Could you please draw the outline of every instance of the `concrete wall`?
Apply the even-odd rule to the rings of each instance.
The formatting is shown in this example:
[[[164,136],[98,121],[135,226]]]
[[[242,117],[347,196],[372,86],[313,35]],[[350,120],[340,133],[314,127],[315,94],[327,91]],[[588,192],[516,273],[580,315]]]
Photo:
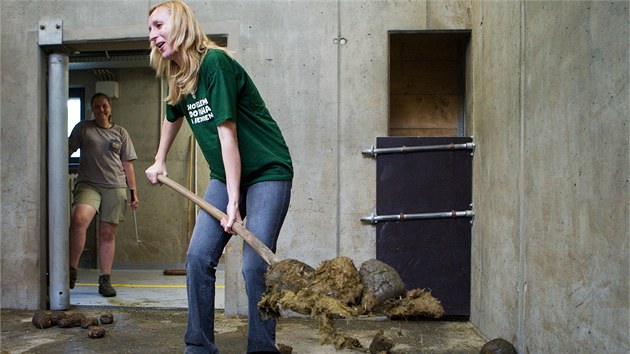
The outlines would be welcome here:
[[[315,266],[321,261],[341,255],[351,255],[359,263],[374,256],[374,228],[360,223],[360,218],[374,209],[374,162],[359,153],[387,131],[387,30],[423,30],[432,22],[434,28],[469,28],[469,2],[340,1],[215,1],[211,2],[189,1],[207,32],[228,35],[228,47],[249,71],[283,130],[293,156],[296,173],[292,204],[278,246],[280,258],[294,257]],[[153,1],[80,2],[76,1],[7,1],[0,2],[2,8],[2,177],[3,218],[2,223],[3,306],[32,308],[45,306],[47,255],[47,188],[45,164],[46,150],[46,52],[38,46],[40,21],[62,20],[63,40],[69,47],[87,42],[147,38],[147,9]],[[183,263],[189,213],[186,201],[172,191],[149,186],[141,175],[154,156],[159,130],[159,107],[147,103],[156,97],[156,83],[147,73],[118,74],[122,95],[113,105],[115,118],[130,131],[141,156],[136,164],[141,204],[138,214],[138,231],[143,243],[136,246],[129,212],[119,231],[116,265],[155,264],[156,254],[161,263]],[[169,176],[187,185],[190,131],[184,128],[169,155]],[[235,254],[228,278],[239,281],[239,243],[232,243],[226,252]],[[197,193],[202,194],[207,181],[204,159],[199,157]],[[18,289],[9,285],[25,277],[33,281]]]
[[[628,273],[629,136],[628,117],[628,2],[432,1],[190,1],[208,33],[226,33],[229,47],[253,77],[284,133],[293,155],[296,172],[291,206],[279,244],[279,258],[296,258],[313,265],[339,255],[351,255],[357,264],[374,256],[374,228],[358,221],[374,209],[374,160],[362,158],[361,151],[387,132],[388,30],[472,29],[468,68],[467,126],[476,143],[473,190],[476,216],[473,228],[471,320],[488,338],[501,336],[515,343],[520,352],[627,352],[629,324]],[[1,4],[1,169],[2,176],[1,307],[30,308],[46,307],[46,173],[45,169],[46,79],[45,53],[38,47],[38,22],[44,18],[63,19],[64,41],[72,42],[146,37],[147,1],[80,2],[76,1],[34,2],[2,0]],[[138,211],[140,238],[161,232],[169,248],[184,249],[172,235],[186,232],[187,202],[164,187],[149,187],[141,176],[155,150],[137,162],[142,208]],[[159,110],[154,105],[145,116],[124,123],[143,151],[155,149],[159,128]],[[228,285],[229,313],[244,313],[243,289],[239,282],[239,243],[232,243],[227,251]],[[170,176],[186,184],[189,135],[184,129],[169,156]],[[132,252],[135,238],[124,228],[121,255],[130,259],[143,252],[141,248]],[[138,100],[155,95],[153,88],[140,87],[128,93]],[[134,110],[121,100],[114,106],[116,114]],[[206,185],[201,168],[199,186]]]
[[[228,44],[255,80],[273,115],[279,122],[292,153],[296,173],[291,205],[278,245],[279,258],[296,258],[314,266],[325,260],[341,255],[351,256],[357,265],[375,256],[375,229],[371,226],[361,224],[360,218],[371,213],[375,205],[374,160],[362,158],[361,150],[375,143],[375,136],[387,135],[387,120],[388,30],[426,30],[430,15],[445,19],[444,23],[435,20],[435,28],[469,29],[468,2],[334,1],[259,2],[243,1],[242,12],[234,15],[234,3],[216,3],[217,7],[195,7],[198,16],[213,33],[225,33],[217,19],[224,19],[229,30],[236,22],[240,29],[229,33]],[[236,283],[226,289],[226,297],[240,300],[226,304],[226,314],[244,314],[245,299],[240,273],[239,245],[234,243],[227,248],[227,279]]]
[[[503,337],[515,343],[521,353],[576,352],[620,353],[629,351],[628,242],[629,165],[628,86],[628,2],[528,2],[480,2],[473,3],[473,133],[477,146],[474,163],[474,200],[476,215],[473,234],[472,322],[488,337]]]

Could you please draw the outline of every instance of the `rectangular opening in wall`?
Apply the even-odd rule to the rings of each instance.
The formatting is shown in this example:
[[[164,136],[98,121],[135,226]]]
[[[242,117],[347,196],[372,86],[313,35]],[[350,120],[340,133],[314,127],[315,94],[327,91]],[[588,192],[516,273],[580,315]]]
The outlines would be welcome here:
[[[390,31],[389,36],[389,54],[390,58],[389,79],[389,121],[388,136],[419,136],[428,137],[451,136],[465,136],[465,103],[466,53],[470,36],[470,31],[422,31],[418,32],[400,31]]]

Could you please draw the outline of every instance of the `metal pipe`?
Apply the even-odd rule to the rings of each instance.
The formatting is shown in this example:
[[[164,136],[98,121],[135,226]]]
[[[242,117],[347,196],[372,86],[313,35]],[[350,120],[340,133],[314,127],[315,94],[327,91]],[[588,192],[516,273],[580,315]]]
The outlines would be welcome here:
[[[69,85],[68,72],[69,59],[66,54],[53,53],[48,56],[48,186],[48,222],[49,242],[48,246],[49,268],[49,298],[51,310],[67,310],[69,306],[69,240],[68,236],[69,224],[69,195],[67,187],[68,179],[68,146],[67,117],[68,113],[67,106]]]
[[[453,211],[447,212],[426,213],[414,214],[405,214],[403,213],[391,215],[378,215],[374,214],[361,218],[361,221],[368,223],[375,224],[381,221],[402,221],[424,219],[454,218],[459,218],[466,217],[471,218],[474,216],[474,212],[472,210],[458,211]]]
[[[413,146],[409,147],[407,146],[388,148],[376,148],[373,146],[369,149],[361,151],[363,155],[368,155],[375,158],[380,154],[412,153],[415,152],[440,151],[467,150],[474,150],[476,144],[472,143],[462,143],[458,144],[450,143],[452,144],[437,145],[417,146]]]

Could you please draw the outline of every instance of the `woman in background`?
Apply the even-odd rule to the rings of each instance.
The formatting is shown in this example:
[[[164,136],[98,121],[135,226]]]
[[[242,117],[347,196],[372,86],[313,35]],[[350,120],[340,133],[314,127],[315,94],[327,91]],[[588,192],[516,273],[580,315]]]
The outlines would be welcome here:
[[[73,194],[73,205],[71,213],[70,230],[70,289],[74,288],[78,273],[77,269],[86,241],[86,231],[96,214],[99,213],[98,234],[98,256],[100,268],[99,285],[99,293],[106,297],[116,296],[116,290],[112,287],[110,277],[115,251],[115,238],[118,223],[124,220],[125,205],[127,200],[126,187],[130,188],[132,195],[129,205],[134,209],[138,209],[138,199],[133,161],[137,159],[133,144],[127,131],[122,127],[114,123],[111,118],[111,99],[103,93],[97,93],[91,99],[91,109],[95,119],[80,122],[73,129],[69,138],[69,152],[71,156],[77,149],[81,149],[77,179]]]

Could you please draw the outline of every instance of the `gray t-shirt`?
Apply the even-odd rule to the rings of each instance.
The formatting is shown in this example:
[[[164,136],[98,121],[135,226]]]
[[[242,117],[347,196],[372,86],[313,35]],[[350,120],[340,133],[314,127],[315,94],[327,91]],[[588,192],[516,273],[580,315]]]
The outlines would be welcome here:
[[[74,127],[69,138],[69,147],[70,151],[81,149],[77,182],[85,182],[105,188],[126,188],[126,178],[123,167],[122,162],[136,160],[137,156],[128,132],[122,127],[114,124],[111,128],[103,128],[97,125],[94,120],[87,120],[79,123]]]

